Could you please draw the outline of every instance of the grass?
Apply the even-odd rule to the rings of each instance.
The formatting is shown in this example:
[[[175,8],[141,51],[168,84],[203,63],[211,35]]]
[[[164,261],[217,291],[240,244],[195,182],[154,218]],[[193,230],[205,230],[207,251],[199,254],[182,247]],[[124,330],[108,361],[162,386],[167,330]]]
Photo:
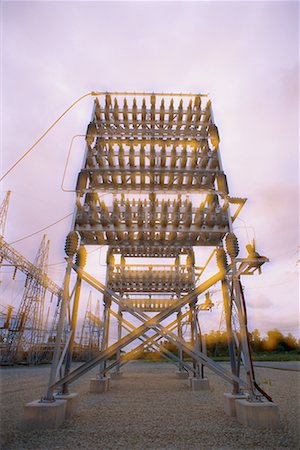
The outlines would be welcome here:
[[[281,361],[300,361],[300,353],[297,351],[291,351],[289,352],[267,352],[255,354],[252,354],[253,361],[276,361],[274,362]],[[139,358],[145,361],[154,362],[167,362],[160,354],[153,352],[149,352],[145,358]],[[228,356],[213,356],[212,359],[218,362],[229,362],[230,360]],[[185,357],[185,361],[191,361],[191,358]]]
[[[254,354],[252,356],[253,361],[300,361],[300,353],[296,351],[296,352],[290,351],[292,352],[269,352]],[[230,361],[229,357],[223,356],[220,356],[212,358],[216,361]]]
[[[269,353],[265,353],[254,355],[253,356],[253,360],[256,361],[300,361],[300,354],[297,352],[279,352],[281,353],[275,352],[271,352]]]

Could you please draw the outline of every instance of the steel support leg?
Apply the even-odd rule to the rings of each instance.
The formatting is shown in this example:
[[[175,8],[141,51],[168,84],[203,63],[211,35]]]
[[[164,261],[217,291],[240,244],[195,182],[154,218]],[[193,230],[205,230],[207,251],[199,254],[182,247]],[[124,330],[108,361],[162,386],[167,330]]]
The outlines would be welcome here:
[[[196,352],[200,350],[200,346],[199,339],[197,331],[197,314],[195,308],[195,303],[194,305],[193,303],[189,305],[190,309],[189,310],[189,314],[191,333],[191,343],[192,347]],[[200,378],[200,369],[198,361],[195,359],[193,359],[193,367],[195,371],[197,379],[198,378]]]
[[[196,310],[194,310],[194,314],[195,332],[195,342],[194,351],[197,352],[201,352],[206,355],[207,355],[206,347],[206,343],[205,342],[204,337],[202,334],[200,324],[198,319],[198,315]],[[198,360],[196,363],[196,368],[199,374],[199,377],[203,379],[204,377],[204,366],[203,364],[199,364]]]
[[[110,319],[110,315],[111,301],[106,297],[108,296],[104,296],[104,329],[102,343],[101,351],[105,351],[108,347],[109,337]],[[100,378],[103,378],[106,370],[107,360],[105,359],[101,361],[99,368],[99,374]]]
[[[239,372],[238,369],[239,365],[237,359],[237,355],[235,351],[235,345],[232,328],[232,310],[228,293],[229,292],[228,288],[228,284],[225,279],[221,282],[222,286],[223,301],[225,317],[228,345],[229,354],[231,366],[231,370],[234,375],[239,376]],[[240,393],[240,388],[238,383],[234,382],[233,385],[233,394],[236,395]]]
[[[70,281],[73,259],[73,257],[68,257],[66,271],[64,280],[63,295],[61,301],[60,317],[58,322],[56,338],[54,352],[51,367],[48,388],[46,394],[45,401],[53,401],[54,397],[53,394],[53,390],[51,387],[55,382],[58,370],[58,366],[60,358],[61,350],[61,339],[63,334],[63,330],[66,316],[67,308],[69,300],[69,289]]]
[[[256,398],[254,383],[254,372],[250,349],[248,333],[247,320],[246,307],[243,294],[241,283],[239,278],[235,277],[233,272],[233,294],[234,298],[233,300],[237,306],[240,326],[241,341],[242,347],[242,351],[243,357],[247,380],[249,387],[249,392],[250,398]]]
[[[81,280],[78,276],[77,279],[76,286],[75,290],[73,306],[71,322],[71,335],[67,352],[66,357],[65,367],[64,374],[65,376],[70,372],[72,360],[73,350],[77,321],[79,301],[80,297],[81,287]],[[62,388],[62,392],[63,394],[67,394],[69,393],[67,384],[64,384]]]
[[[122,316],[123,316],[121,311],[119,307],[118,316],[118,342],[122,337],[122,320],[123,320]],[[117,354],[116,355],[116,360],[119,361],[121,356],[121,350],[118,350]],[[117,364],[116,369],[116,373],[119,373],[120,371],[120,366],[121,365]]]
[[[181,341],[182,338],[182,314],[181,309],[177,314],[177,330],[178,336]],[[179,370],[180,372],[183,371],[183,363],[182,365],[183,357],[183,353],[182,346],[179,346],[178,350],[179,364]]]

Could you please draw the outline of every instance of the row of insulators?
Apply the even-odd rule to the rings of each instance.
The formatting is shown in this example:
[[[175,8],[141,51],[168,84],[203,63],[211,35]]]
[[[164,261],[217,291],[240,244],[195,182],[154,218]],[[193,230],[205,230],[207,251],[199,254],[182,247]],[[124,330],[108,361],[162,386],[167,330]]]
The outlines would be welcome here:
[[[168,190],[170,191],[175,189],[189,188],[194,187],[195,189],[202,190],[214,189],[215,175],[213,172],[199,173],[195,172],[191,174],[185,174],[181,173],[177,174],[170,172],[166,169],[163,174],[150,174],[145,175],[145,173],[138,174],[126,173],[126,171],[120,174],[110,174],[109,170],[98,173],[93,171],[90,175],[90,182],[87,186],[87,177],[80,175],[76,190],[79,192],[86,189],[96,190],[111,188],[118,190],[127,189],[129,187],[134,190],[146,189],[150,188],[152,191],[156,187]],[[218,190],[228,194],[226,181],[222,179],[218,180]]]
[[[108,139],[102,136],[97,138],[93,147],[89,147],[102,156],[106,156],[110,155],[114,156],[118,156],[121,150],[124,155],[128,155],[133,148],[136,156],[140,156],[140,154],[149,156],[153,151],[160,152],[165,152],[168,157],[172,156],[172,152],[176,151],[178,156],[184,149],[189,157],[195,151],[206,154],[209,150],[212,151],[208,140],[204,137],[200,140],[184,138],[177,138],[175,141],[170,138],[164,138],[156,137],[158,138],[137,137],[116,139],[112,137]]]
[[[130,286],[110,287],[116,292],[125,293],[158,293],[156,292],[165,293],[175,293],[173,292],[179,293],[188,292],[193,288],[193,284],[166,284],[162,283],[158,285],[150,285],[144,286],[141,284],[133,284],[133,282]]]
[[[136,277],[134,276],[140,277],[147,276],[151,277],[164,276],[175,276],[175,277],[191,273],[191,267],[179,266],[181,267],[170,267],[169,270],[158,269],[154,270],[150,267],[146,270],[135,270],[129,267],[122,268],[117,266],[110,267],[110,273],[114,276],[121,276],[122,278],[131,277]]]
[[[171,199],[159,201],[159,200],[155,193],[150,193],[147,199],[142,200],[133,198],[132,200],[126,199],[124,194],[121,194],[120,198],[115,198],[113,202],[113,209],[117,208],[118,210],[123,207],[130,208],[130,212],[132,208],[156,208],[163,207],[172,208],[174,211],[181,208],[188,209],[192,208],[192,202],[187,199],[183,200],[182,199],[181,195],[178,195],[176,199],[172,200]],[[87,193],[85,199],[85,206],[97,207],[98,203],[104,210],[108,211],[108,207],[106,205],[104,201],[100,202],[99,197],[97,193]],[[216,209],[219,205],[219,199],[217,194],[211,194],[206,195],[205,200],[200,204],[199,209],[202,210],[205,206],[209,209]],[[226,203],[223,208],[224,212],[228,206]]]
[[[153,295],[151,294],[139,296],[135,296],[133,297],[127,294],[125,294],[122,299],[122,301],[135,302],[141,303],[142,302],[167,303],[165,302],[168,302],[177,301],[179,297],[178,296],[177,294],[172,294],[165,296],[160,295],[162,294]]]
[[[203,124],[198,132],[196,131],[197,137],[203,140],[209,139],[211,144],[214,149],[218,148],[220,140],[219,136],[218,129],[215,124],[205,125]],[[187,135],[191,137],[195,135],[195,131],[192,131],[189,127],[181,128],[181,124],[174,129],[172,127],[173,123],[167,130],[163,129],[159,129],[155,134],[159,133],[158,139],[163,137],[174,138]],[[114,133],[111,133],[111,137],[114,138],[119,134],[120,137],[125,134],[127,138],[135,138],[139,136],[149,137],[152,134],[148,127],[143,127],[141,130],[139,127],[135,127],[132,129],[125,130],[113,128]],[[95,122],[91,122],[88,126],[86,136],[86,142],[89,148],[94,144],[95,138],[103,135],[104,133],[101,129],[100,130]]]
[[[122,269],[126,268],[126,261],[124,256],[122,255],[120,259],[120,265],[116,265],[115,262],[115,257],[110,251],[107,256],[107,264],[111,266],[118,267]],[[181,267],[192,266],[195,262],[194,253],[190,254],[192,255],[187,255],[186,258],[185,266]],[[174,262],[175,267],[179,267],[180,265],[180,257],[176,255],[175,260],[175,264]],[[153,267],[150,265],[149,264],[148,270],[152,271]]]
[[[125,257],[148,257],[171,258],[175,258],[175,264],[179,265],[179,254],[184,255],[188,255],[191,259],[193,265],[194,263],[194,252],[188,248],[184,248],[179,249],[175,247],[160,247],[160,248],[144,245],[143,247],[131,246],[125,247],[111,247],[110,251],[107,254],[107,264],[115,264],[115,258],[114,254],[121,254],[125,264]]]
[[[133,157],[140,157],[142,162],[145,157],[149,158],[149,159],[160,156],[163,158],[192,158],[210,156],[216,153],[215,150],[211,150],[208,141],[205,139],[198,142],[195,141],[191,142],[186,140],[182,141],[172,141],[157,139],[153,140],[145,139],[139,140],[135,139],[123,141],[111,139],[106,140],[101,138],[98,138],[94,147],[89,147],[90,152],[88,156],[104,157],[108,158],[110,162],[112,157],[118,157],[122,162],[122,158],[126,157],[130,158],[130,161],[133,161]]]
[[[80,234],[85,244],[92,245],[105,245],[107,244],[112,246],[119,245],[130,245],[134,246],[139,245],[146,246],[151,244],[158,247],[163,245],[180,247],[184,246],[211,245],[217,245],[224,236],[224,232],[222,231],[212,233],[206,230],[202,231],[183,233],[179,232],[139,232],[103,231],[94,230],[96,231],[80,230]],[[143,248],[141,248],[140,252],[143,252]]]
[[[203,202],[193,213],[192,202],[183,203],[175,200],[172,204],[168,201],[162,200],[159,206],[157,202],[147,202],[139,200],[135,208],[128,199],[125,204],[125,208],[121,208],[118,201],[115,199],[111,213],[103,201],[99,207],[92,204],[88,206],[82,206],[78,210],[76,223],[80,226],[89,224],[93,226],[100,224],[104,227],[112,225],[115,227],[125,224],[129,228],[136,224],[141,228],[147,226],[153,228],[159,224],[163,229],[170,225],[177,228],[181,225],[188,229],[193,223],[196,227],[208,226],[227,226],[228,220],[226,211],[227,203],[222,207],[213,202]]]
[[[126,306],[126,304],[129,306],[137,308],[157,309],[167,308],[173,305],[172,301],[169,300],[165,302],[153,302],[146,300],[142,301],[135,301],[133,300],[129,302],[123,302],[123,305]]]
[[[157,122],[163,126],[167,122],[171,126],[176,119],[176,125],[179,126],[183,123],[187,126],[193,125],[198,126],[200,122],[205,123],[210,119],[210,115],[211,101],[207,102],[203,110],[201,108],[201,97],[197,96],[192,101],[191,99],[185,109],[181,98],[178,107],[174,107],[174,101],[172,98],[168,106],[165,105],[165,98],[161,99],[160,107],[156,107],[156,98],[154,94],[150,98],[150,105],[147,105],[145,97],[142,101],[140,108],[137,104],[136,98],[133,99],[132,105],[129,109],[128,103],[126,98],[124,98],[122,108],[120,109],[117,99],[112,102],[111,96],[107,93],[105,100],[105,104],[102,108],[97,98],[95,101],[95,117],[97,121],[105,121],[108,123],[112,121],[118,126],[121,122],[128,127],[130,122],[134,125],[140,123],[145,126],[147,122]]]
[[[150,278],[145,276],[141,277],[124,278],[120,279],[112,278],[109,279],[108,284],[110,286],[114,289],[129,288],[135,286],[139,286],[143,288],[152,287],[159,285],[163,285],[163,288],[174,288],[178,286],[192,286],[194,283],[194,278],[186,275],[187,276],[176,277],[158,276],[154,276]]]
[[[125,282],[129,280],[137,280],[141,279],[148,280],[171,279],[189,279],[193,277],[193,271],[188,271],[166,270],[159,271],[159,270],[154,271],[148,270],[150,271],[140,270],[133,270],[131,269],[126,271],[116,272],[110,271],[110,279],[118,280]]]
[[[116,152],[111,145],[107,150],[95,148],[93,149],[89,147],[86,162],[86,168],[94,169],[101,168],[124,169],[128,168],[131,169],[154,169],[158,168],[183,169],[189,169],[216,170],[219,166],[217,153],[209,149],[208,145],[204,145],[201,149],[193,149],[189,154],[186,148],[179,149],[174,146],[169,154],[165,148],[157,149],[154,143],[150,145],[150,149],[146,151],[143,145],[138,152],[132,144],[126,153],[122,145]]]

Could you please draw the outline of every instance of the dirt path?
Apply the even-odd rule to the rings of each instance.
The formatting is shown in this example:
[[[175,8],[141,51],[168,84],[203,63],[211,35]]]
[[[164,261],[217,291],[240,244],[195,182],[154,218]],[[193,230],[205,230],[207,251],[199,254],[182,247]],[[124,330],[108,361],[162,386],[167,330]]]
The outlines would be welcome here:
[[[264,449],[298,449],[300,373],[260,368],[256,369],[258,379],[280,408],[282,426],[280,430],[261,432],[243,427],[233,418],[228,417],[223,413],[222,394],[230,391],[230,386],[208,371],[211,387],[211,392],[190,392],[187,380],[179,380],[175,378],[175,367],[167,363],[152,363],[137,361],[125,366],[122,379],[111,381],[112,389],[106,394],[97,395],[88,393],[90,374],[74,384],[73,391],[81,393],[79,406],[76,415],[70,420],[66,421],[61,428],[55,431],[45,431],[25,432],[20,429],[24,403],[41,397],[49,375],[49,367],[27,368],[1,368],[1,414],[2,450],[32,449],[36,450],[73,449],[171,449]]]

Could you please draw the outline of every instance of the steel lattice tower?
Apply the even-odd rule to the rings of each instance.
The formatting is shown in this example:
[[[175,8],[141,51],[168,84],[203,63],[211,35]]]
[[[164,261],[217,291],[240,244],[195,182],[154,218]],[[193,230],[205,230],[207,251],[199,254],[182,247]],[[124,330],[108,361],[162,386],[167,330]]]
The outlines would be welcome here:
[[[45,333],[44,326],[44,302],[46,291],[46,282],[40,284],[39,277],[34,276],[34,273],[28,273],[26,279],[24,291],[17,314],[9,330],[7,335],[5,351],[1,359],[1,363],[13,364],[25,359],[30,364],[38,363],[41,356],[41,347],[43,343],[43,338]],[[49,242],[44,235],[36,256],[34,263],[35,270],[41,277],[47,273],[48,258],[49,252]]]
[[[248,338],[246,304],[240,278],[243,274],[252,274],[268,260],[257,253],[254,245],[247,246],[248,256],[240,258],[237,238],[233,232],[233,223],[246,200],[230,196],[226,177],[221,160],[218,130],[214,122],[211,103],[206,95],[171,94],[108,93],[95,101],[91,120],[87,129],[84,161],[76,184],[76,209],[73,227],[66,240],[67,264],[63,299],[57,333],[56,347],[45,401],[51,401],[57,389],[68,395],[68,385],[99,364],[100,370],[96,382],[106,381],[108,373],[136,357],[146,348],[159,349],[164,356],[177,364],[181,373],[188,372],[194,380],[202,380],[204,365],[233,385],[233,396],[246,392],[250,400],[259,402],[263,398],[271,399],[258,385],[255,380]],[[104,294],[104,333],[98,355],[71,372],[72,351],[82,280]],[[222,288],[231,370],[226,369],[208,357],[202,347],[201,333],[196,311],[212,307],[208,294],[204,303],[199,304],[200,295],[205,294],[215,283],[220,283]],[[85,271],[86,254],[85,245],[107,245],[107,269],[105,285]],[[66,317],[67,304],[72,300],[69,293],[70,275],[72,270],[76,271],[70,335],[61,355],[60,340]],[[203,267],[197,267],[200,283],[195,280],[195,248],[212,247],[212,253]],[[111,315],[118,319],[118,338],[112,345],[109,340]],[[189,320],[192,342],[186,342],[182,335],[182,320]],[[171,355],[162,343],[166,339],[178,348],[178,356]],[[207,265],[216,258],[216,273],[209,277],[205,276]],[[138,339],[142,342],[121,357],[121,350]],[[124,312],[131,314],[139,324],[135,325],[123,317]],[[191,357],[192,365],[182,358],[183,352]],[[63,366],[64,354],[66,362],[63,375],[58,376]],[[117,313],[111,307],[112,303],[117,304]],[[173,317],[172,321],[166,325],[164,321]],[[108,362],[115,354],[116,361]],[[103,194],[111,196],[103,200]]]

